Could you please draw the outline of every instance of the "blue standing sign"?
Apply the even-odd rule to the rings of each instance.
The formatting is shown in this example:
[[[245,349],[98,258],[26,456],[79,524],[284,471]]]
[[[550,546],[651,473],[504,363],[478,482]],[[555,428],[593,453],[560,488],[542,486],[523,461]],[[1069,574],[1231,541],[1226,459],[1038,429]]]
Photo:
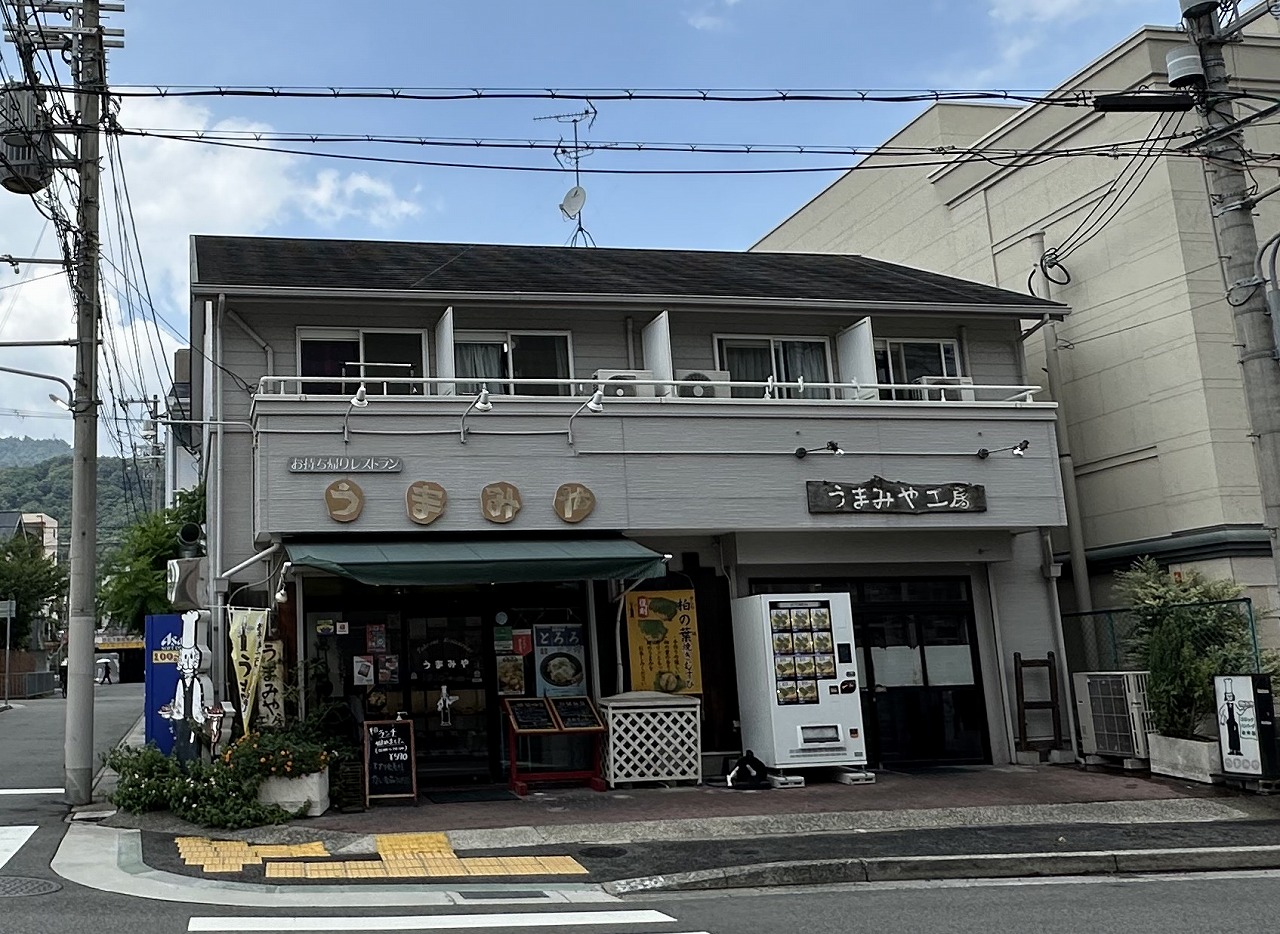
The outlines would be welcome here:
[[[178,614],[165,614],[145,617],[145,738],[148,743],[153,743],[167,755],[173,750],[174,738],[171,721],[159,712],[161,707],[172,702],[180,676],[178,662],[182,639],[182,617]]]

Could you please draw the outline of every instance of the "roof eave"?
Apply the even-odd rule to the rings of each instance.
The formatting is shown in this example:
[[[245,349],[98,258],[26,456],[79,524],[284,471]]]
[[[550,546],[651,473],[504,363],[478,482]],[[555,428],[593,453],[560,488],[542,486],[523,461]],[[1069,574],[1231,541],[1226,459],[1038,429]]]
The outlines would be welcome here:
[[[646,305],[661,309],[676,307],[702,307],[731,305],[738,309],[768,311],[787,309],[821,313],[918,313],[923,311],[965,314],[986,314],[1037,319],[1047,314],[1059,321],[1071,312],[1069,306],[1054,302],[1007,304],[972,302],[893,302],[762,297],[758,296],[702,296],[620,293],[491,292],[406,289],[350,289],[192,283],[192,298],[222,296],[243,298],[310,299],[412,300],[417,301],[430,300],[448,303],[468,301],[479,302]]]

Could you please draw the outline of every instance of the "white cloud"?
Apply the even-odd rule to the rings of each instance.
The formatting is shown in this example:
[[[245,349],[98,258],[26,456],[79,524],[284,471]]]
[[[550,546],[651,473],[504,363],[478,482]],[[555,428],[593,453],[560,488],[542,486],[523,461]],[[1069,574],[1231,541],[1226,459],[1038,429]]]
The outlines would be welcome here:
[[[696,29],[707,31],[723,29],[725,22],[724,17],[717,16],[704,11],[686,14],[686,21]]]
[[[391,183],[372,174],[319,168],[302,156],[150,138],[124,137],[119,142],[141,254],[157,314],[181,335],[188,329],[189,238],[192,233],[258,235],[285,231],[288,224],[340,230],[343,223],[359,222],[388,228],[420,213],[417,190],[402,197]],[[181,342],[163,326],[158,334],[136,295],[131,310],[121,298],[121,276],[111,265],[128,268],[139,289],[143,286],[134,260],[130,268],[121,241],[135,237],[131,228],[119,229],[113,192],[123,184],[108,173],[103,182],[104,203],[102,215],[103,283],[108,298],[103,313],[107,340],[99,366],[104,417],[119,411],[107,385],[108,367],[118,396],[163,394],[167,388],[167,363]],[[64,278],[58,276],[0,292],[0,341],[68,339],[74,335],[72,302]],[[46,398],[56,383],[0,373],[0,434],[71,437],[70,418]],[[234,119],[215,122],[209,110],[181,100],[128,99],[119,116],[121,126],[264,131],[271,127]],[[6,218],[0,252],[30,256],[45,221],[27,198],[0,192]],[[75,360],[69,348],[0,348],[0,365],[43,372],[71,381]],[[57,256],[58,246],[51,230],[40,243],[39,256]],[[0,267],[0,287],[19,281]],[[31,278],[47,274],[52,267],[32,268]],[[111,453],[104,433],[99,446],[104,454]],[[15,417],[13,409],[32,414]]]
[[[1002,23],[1037,22],[1067,22],[1082,19],[1126,5],[1151,4],[1151,0],[988,0],[989,15]]]

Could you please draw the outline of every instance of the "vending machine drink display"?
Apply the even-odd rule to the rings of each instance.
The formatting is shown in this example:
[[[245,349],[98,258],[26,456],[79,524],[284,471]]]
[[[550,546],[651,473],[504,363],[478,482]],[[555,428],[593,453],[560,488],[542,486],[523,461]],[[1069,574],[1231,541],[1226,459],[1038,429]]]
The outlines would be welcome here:
[[[831,594],[769,594],[733,600],[732,609],[743,746],[772,769],[843,766],[864,767],[867,761],[849,595]]]

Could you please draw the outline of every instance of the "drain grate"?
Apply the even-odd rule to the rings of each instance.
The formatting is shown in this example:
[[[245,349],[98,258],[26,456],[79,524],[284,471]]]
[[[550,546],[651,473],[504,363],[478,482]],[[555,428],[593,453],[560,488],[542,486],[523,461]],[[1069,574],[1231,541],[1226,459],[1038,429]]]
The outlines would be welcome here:
[[[0,876],[0,897],[14,897],[33,896],[50,894],[61,890],[62,886],[54,881],[36,878],[12,876]]]
[[[622,847],[614,846],[587,846],[580,849],[580,855],[591,858],[616,858],[627,855],[628,850]]]

